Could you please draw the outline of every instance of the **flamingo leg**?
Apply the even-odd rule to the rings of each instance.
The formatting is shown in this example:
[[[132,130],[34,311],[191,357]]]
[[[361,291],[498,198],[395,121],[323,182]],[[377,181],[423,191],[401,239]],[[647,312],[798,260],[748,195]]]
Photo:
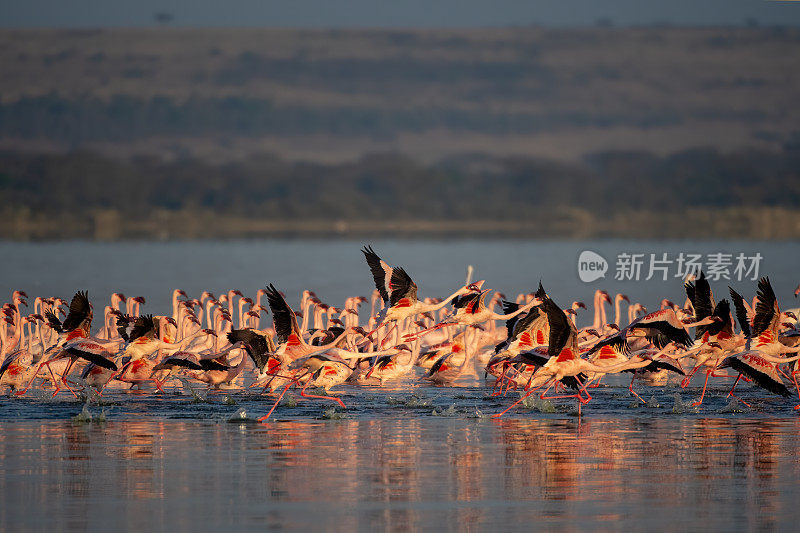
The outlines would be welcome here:
[[[633,385],[636,375],[635,377],[635,373],[631,380],[629,387],[629,391],[637,398],[641,401],[646,404],[646,401],[642,399],[640,395],[633,390]]]
[[[45,363],[45,364],[51,376],[53,384],[54,384],[55,390],[53,394],[54,398],[60,390],[61,388],[59,384],[59,381],[55,376],[50,365],[50,361],[49,361]]]
[[[739,401],[740,401],[750,409],[751,405],[745,401],[734,394],[733,393],[734,390],[739,381],[739,380],[742,376],[741,372],[739,375],[733,385],[733,386],[729,392],[726,396],[726,398],[731,396]]]
[[[155,378],[151,378],[154,383],[159,391],[163,394],[165,394],[165,392],[162,387],[163,382],[158,382],[160,381]]]
[[[496,394],[492,394],[492,396],[498,396],[502,395],[505,396],[511,388],[511,379],[508,375],[508,370],[510,367],[510,365],[506,365],[503,369],[503,373],[501,375],[499,379],[500,385],[500,389]],[[503,387],[505,387],[505,392],[503,392]]]
[[[118,371],[114,372],[110,378],[109,377],[109,382],[114,379],[119,377],[120,376],[124,375],[125,372],[129,366],[132,362],[133,361],[129,361],[129,362],[122,366]]]
[[[598,388],[600,385],[602,380],[605,375],[606,374],[604,374],[600,376],[600,377],[596,382],[586,386],[588,387],[586,388]]]
[[[385,346],[389,341],[389,337],[393,331],[397,328],[398,328],[398,324],[397,321],[394,321],[391,328],[385,333],[382,341],[381,342],[381,347]]]
[[[508,382],[504,396],[512,389],[516,391],[518,387],[517,381],[509,379]]]
[[[311,384],[312,380],[308,380],[307,382],[301,390],[300,394],[302,397],[320,399],[324,399],[336,401],[340,404],[342,408],[346,409],[345,405],[341,399],[330,396],[316,395],[306,394],[305,391],[307,387]]]
[[[800,386],[798,386],[798,381],[797,383],[796,374],[800,371],[792,371],[791,375],[797,391],[798,391],[798,397],[800,400]],[[800,409],[800,404],[799,404],[793,408],[795,409],[796,410]]]
[[[507,367],[505,367],[502,374],[497,378],[493,386],[492,392],[490,396],[494,397],[495,396],[499,396],[502,392],[504,383],[503,380],[507,371]],[[498,391],[498,385],[500,386]]]
[[[691,405],[694,406],[698,406],[702,404],[707,387],[707,385],[709,378],[713,372],[713,370],[710,370],[706,372],[706,376],[704,386],[699,400],[692,403]]]
[[[552,386],[552,379],[535,388],[527,391],[525,395],[524,395],[505,410],[492,416],[494,418],[501,416],[521,402],[526,398],[535,392],[539,389],[545,384],[550,383],[547,390]]]
[[[430,332],[435,331],[442,328],[447,326],[454,325],[454,323],[441,323],[436,325],[429,328],[418,331],[414,333],[404,335],[404,341],[412,341],[416,340],[426,334]]]
[[[682,380],[681,385],[682,388],[686,388],[689,384],[692,378],[699,369],[701,365],[696,365],[692,371]]]
[[[284,389],[279,396],[268,413],[264,416],[258,419],[258,422],[263,422],[267,420],[270,416],[289,388],[295,382],[289,382],[284,388]]]
[[[44,364],[42,361],[38,366],[32,377],[23,389],[14,391],[14,394],[18,396],[24,395],[38,376],[39,371]]]
[[[503,411],[499,413],[492,415],[493,418],[497,418],[501,416],[510,410],[529,396],[535,392],[532,390],[528,391],[525,395],[521,396],[519,400],[515,401],[513,404]]]
[[[556,393],[552,396],[545,396],[547,390],[539,397],[542,399],[556,399],[577,398],[580,403],[588,403],[592,399],[588,392],[585,388],[583,384],[576,378],[579,384],[579,389],[577,394],[563,395],[558,395],[556,386]],[[581,395],[581,391],[586,394],[586,399]]]
[[[76,360],[77,359],[71,359],[67,366],[63,374],[62,375],[61,380],[65,387],[72,393],[75,398],[78,398],[78,396],[75,392],[69,385],[67,381],[67,377],[72,367]],[[56,393],[59,391],[57,389]],[[55,396],[55,392],[54,394],[53,396]]]
[[[580,379],[576,376],[575,378],[580,387],[579,390],[579,395],[581,391],[582,392],[586,395],[585,401],[581,401],[581,403],[588,403],[592,398],[587,389],[585,384],[581,383]],[[580,400],[580,395],[579,398]]]

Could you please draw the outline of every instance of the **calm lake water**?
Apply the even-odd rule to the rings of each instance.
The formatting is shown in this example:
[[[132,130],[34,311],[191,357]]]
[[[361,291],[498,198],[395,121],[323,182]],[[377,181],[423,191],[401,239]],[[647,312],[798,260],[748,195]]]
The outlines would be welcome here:
[[[755,281],[738,281],[734,275],[736,255],[762,255],[757,275],[769,275],[779,299],[789,307],[795,307],[792,294],[800,279],[800,243],[788,242],[718,241],[575,241],[461,240],[440,241],[384,240],[361,241],[339,240],[263,240],[220,242],[132,242],[110,243],[78,242],[48,243],[0,243],[0,257],[4,258],[0,288],[0,296],[21,288],[31,295],[60,296],[67,299],[78,290],[86,289],[94,300],[107,301],[112,292],[145,296],[148,301],[142,312],[171,313],[171,291],[178,287],[197,298],[204,289],[218,294],[235,287],[251,295],[270,282],[287,294],[290,304],[297,302],[303,289],[313,289],[324,302],[339,306],[348,296],[370,295],[375,286],[359,248],[369,243],[389,264],[403,266],[419,286],[419,295],[438,297],[449,295],[463,283],[468,265],[474,265],[474,279],[487,279],[486,286],[510,295],[535,290],[540,280],[556,302],[566,307],[573,300],[591,301],[594,290],[601,287],[611,293],[624,292],[649,308],[657,307],[661,299],[666,297],[682,303],[685,298],[677,264],[678,254],[700,254],[704,263],[712,253],[730,254],[732,264],[726,269],[732,280],[721,279],[711,283],[719,298],[726,297],[728,283],[747,297],[755,295]],[[580,281],[577,268],[579,254],[585,250],[597,251],[609,263],[606,277],[588,284]],[[640,280],[615,280],[617,260],[620,254],[643,254]],[[659,270],[648,281],[650,253],[660,259],[667,253],[667,282]],[[592,320],[584,313],[584,323]]]
[[[530,404],[495,420],[487,416],[505,409],[516,397],[493,397],[479,379],[451,387],[434,387],[413,382],[395,391],[342,385],[339,395],[348,408],[332,410],[330,402],[302,399],[292,392],[267,425],[253,422],[268,411],[274,400],[247,391],[191,395],[177,388],[164,395],[113,390],[86,405],[65,392],[53,399],[43,390],[21,398],[0,396],[0,531],[55,530],[194,530],[292,528],[315,530],[734,530],[794,530],[800,517],[800,446],[800,419],[793,408],[798,399],[776,397],[743,383],[737,389],[753,408],[726,400],[727,381],[714,382],[700,410],[687,405],[699,396],[700,381],[687,389],[638,387],[648,406],[633,400],[621,380],[591,391],[594,398],[579,418],[572,400]],[[237,288],[251,294],[270,281],[296,301],[301,290],[310,287],[326,302],[339,305],[347,296],[372,292],[371,278],[360,251],[361,241],[262,241],[171,243],[0,243],[4,263],[0,294],[23,288],[31,295],[70,297],[77,289],[88,289],[96,309],[115,291],[148,298],[142,312],[169,313],[172,288],[183,288],[191,295]],[[652,308],[665,296],[683,302],[681,280],[615,281],[615,264],[619,253],[761,253],[760,275],[769,275],[783,307],[796,307],[792,292],[799,281],[797,243],[586,241],[372,241],[372,245],[388,262],[405,266],[425,296],[444,296],[462,284],[467,263],[492,287],[510,295],[535,289],[540,279],[556,301],[565,306],[577,298],[589,302],[596,287],[624,293]],[[577,257],[588,248],[609,261],[607,278],[584,284],[577,276]],[[730,283],[751,298],[755,281]],[[727,279],[711,283],[720,298],[727,292]]]

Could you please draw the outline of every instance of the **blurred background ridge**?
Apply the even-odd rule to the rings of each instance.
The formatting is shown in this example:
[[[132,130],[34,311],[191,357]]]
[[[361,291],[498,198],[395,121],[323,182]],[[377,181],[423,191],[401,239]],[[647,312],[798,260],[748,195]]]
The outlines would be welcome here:
[[[800,92],[800,3],[788,2],[502,2],[490,9],[478,2],[235,2],[224,7],[212,2],[38,2],[0,6],[0,217],[0,239],[92,238],[207,238],[280,235],[497,235],[547,237],[689,237],[800,238],[800,120],[796,97]]]

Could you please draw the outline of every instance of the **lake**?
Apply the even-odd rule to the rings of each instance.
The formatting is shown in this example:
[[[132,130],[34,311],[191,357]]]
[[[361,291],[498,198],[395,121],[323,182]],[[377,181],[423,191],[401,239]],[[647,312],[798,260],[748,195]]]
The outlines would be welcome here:
[[[338,388],[347,410],[291,392],[266,425],[253,422],[268,411],[275,399],[249,391],[213,392],[168,389],[167,395],[114,389],[86,404],[64,392],[52,400],[48,392],[36,389],[24,398],[0,396],[0,530],[194,530],[293,529],[316,530],[712,530],[794,530],[799,519],[800,421],[794,408],[798,398],[783,399],[742,383],[737,389],[752,407],[725,398],[729,381],[714,382],[701,409],[691,408],[703,380],[686,389],[639,387],[647,406],[631,398],[622,379],[591,391],[594,398],[578,416],[574,401],[530,402],[497,419],[489,416],[504,409],[519,396],[493,397],[480,375],[451,387],[435,387],[412,380],[394,390],[344,385]],[[270,281],[287,293],[290,303],[297,302],[301,289],[312,288],[325,301],[338,306],[347,296],[372,293],[371,276],[356,241],[233,241],[229,242],[0,243],[4,263],[1,294],[19,288],[34,296],[69,296],[86,288],[97,310],[114,291],[147,297],[142,312],[169,313],[172,289],[181,288],[197,298],[203,289],[219,293],[235,287],[250,295]],[[794,308],[800,250],[795,242],[707,242],[459,240],[447,241],[374,240],[371,244],[388,263],[405,266],[424,296],[446,296],[463,283],[467,265],[474,265],[476,277],[510,296],[535,289],[540,280],[562,307],[579,298],[589,303],[596,288],[623,293],[653,309],[664,296],[683,303],[682,281],[675,263],[667,265],[668,279],[614,279],[621,254],[643,254],[645,272],[650,254],[675,260],[681,253],[761,255],[758,275],[769,275],[782,306]],[[608,261],[607,277],[586,283],[578,277],[578,256],[589,249]],[[751,298],[756,282],[736,279],[732,262],[728,276],[711,282],[718,299],[726,296],[728,283]],[[591,322],[590,310],[579,321]]]

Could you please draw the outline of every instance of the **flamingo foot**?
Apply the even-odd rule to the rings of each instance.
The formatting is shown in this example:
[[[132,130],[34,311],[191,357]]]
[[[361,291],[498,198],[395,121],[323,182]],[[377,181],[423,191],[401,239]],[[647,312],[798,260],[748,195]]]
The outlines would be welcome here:
[[[498,418],[513,408],[522,401],[533,393],[533,391],[529,391],[505,410],[499,413],[492,415],[492,418]]]
[[[647,402],[641,398],[642,397],[631,388],[629,388],[629,391],[639,400],[643,403],[646,404]]]
[[[752,408],[752,406],[748,403],[734,394],[730,393],[729,394],[729,395],[742,403],[748,407],[748,408]]]
[[[284,389],[279,396],[268,413],[264,416],[258,419],[258,422],[263,422],[267,420],[275,409],[280,401],[288,390],[288,388],[295,382],[291,381],[284,388]]]

